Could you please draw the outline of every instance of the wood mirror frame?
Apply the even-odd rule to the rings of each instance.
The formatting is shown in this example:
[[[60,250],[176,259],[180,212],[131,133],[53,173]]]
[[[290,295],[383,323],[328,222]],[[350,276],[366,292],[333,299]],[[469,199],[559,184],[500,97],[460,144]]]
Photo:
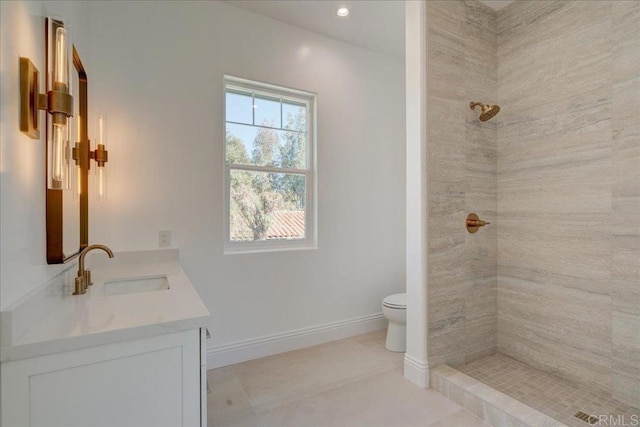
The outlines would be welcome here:
[[[67,262],[79,255],[82,250],[88,246],[88,179],[89,157],[88,122],[88,83],[86,71],[74,45],[73,47],[73,64],[78,76],[78,116],[75,120],[80,120],[80,134],[74,150],[78,160],[81,191],[79,195],[79,246],[77,251],[71,254],[64,254],[63,235],[64,224],[63,205],[63,191],[46,188],[46,222],[47,264],[59,264]],[[49,125],[46,130],[49,132]],[[50,160],[47,159],[47,166]]]

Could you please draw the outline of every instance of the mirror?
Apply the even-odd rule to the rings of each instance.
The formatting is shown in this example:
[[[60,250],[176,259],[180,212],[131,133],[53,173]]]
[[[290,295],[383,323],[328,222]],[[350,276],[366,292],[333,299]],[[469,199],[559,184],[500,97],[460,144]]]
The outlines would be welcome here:
[[[81,60],[73,45],[73,64],[76,72],[72,74],[70,85],[74,97],[73,118],[69,118],[70,140],[65,152],[70,162],[69,170],[73,184],[71,190],[46,189],[46,218],[47,264],[58,264],[67,262],[77,256],[88,244],[88,177],[89,155],[87,104],[87,75]],[[47,133],[52,132],[47,122]]]

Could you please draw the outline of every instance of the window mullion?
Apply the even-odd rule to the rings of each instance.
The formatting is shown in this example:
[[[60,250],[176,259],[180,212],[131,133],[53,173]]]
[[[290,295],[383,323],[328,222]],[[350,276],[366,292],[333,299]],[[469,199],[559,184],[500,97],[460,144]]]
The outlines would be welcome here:
[[[309,169],[282,168],[265,166],[248,165],[236,164],[229,164],[228,162],[227,167],[231,170],[239,170],[260,172],[273,173],[294,174],[301,175],[305,175],[309,173]]]
[[[261,125],[255,125],[247,123],[238,122],[232,121],[227,121],[224,123],[228,124],[232,124],[244,126],[248,126],[274,130],[286,132],[291,132],[295,133],[304,134],[306,138],[307,136],[307,132],[294,130],[293,129],[279,128],[269,126]]]

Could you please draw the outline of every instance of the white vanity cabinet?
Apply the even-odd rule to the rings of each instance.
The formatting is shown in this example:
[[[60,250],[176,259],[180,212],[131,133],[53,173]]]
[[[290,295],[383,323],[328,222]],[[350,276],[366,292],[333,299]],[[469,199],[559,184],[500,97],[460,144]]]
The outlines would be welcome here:
[[[206,363],[202,358],[204,345],[204,328],[164,335],[7,362],[1,365],[2,397],[2,427],[87,426],[115,427],[206,426]]]
[[[85,295],[72,295],[75,272],[72,266],[37,290],[0,313],[0,427],[201,427],[207,424],[206,344],[208,312],[180,265],[177,250],[117,252],[115,258],[92,266],[93,284]],[[147,286],[150,280],[160,278],[163,286],[151,288]]]

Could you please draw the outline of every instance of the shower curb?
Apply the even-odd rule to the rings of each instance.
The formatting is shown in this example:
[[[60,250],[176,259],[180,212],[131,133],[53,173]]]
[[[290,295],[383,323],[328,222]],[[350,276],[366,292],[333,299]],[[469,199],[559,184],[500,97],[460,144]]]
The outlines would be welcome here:
[[[487,385],[447,365],[441,365],[430,370],[430,385],[433,390],[437,391],[446,397],[454,401],[486,422],[496,427],[568,427],[567,425]]]

